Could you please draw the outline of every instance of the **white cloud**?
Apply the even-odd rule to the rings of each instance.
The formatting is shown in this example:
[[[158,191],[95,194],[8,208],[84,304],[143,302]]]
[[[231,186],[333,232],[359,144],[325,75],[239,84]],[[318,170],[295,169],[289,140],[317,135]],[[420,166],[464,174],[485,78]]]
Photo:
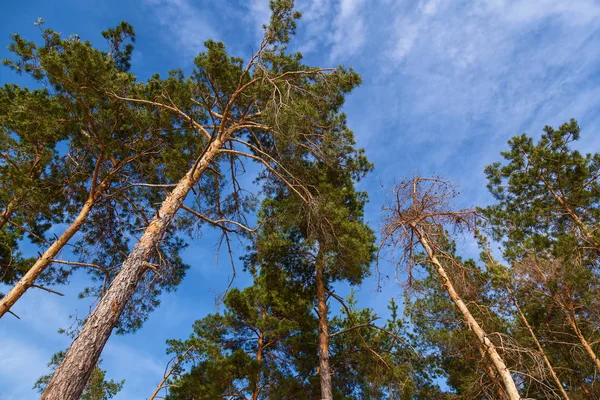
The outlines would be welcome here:
[[[333,32],[331,35],[331,48],[330,59],[343,61],[356,55],[366,42],[368,30],[363,15],[364,0],[341,0],[337,8],[337,14],[333,23]]]
[[[436,13],[437,12],[440,0],[421,0],[420,4],[420,8],[424,14],[428,15],[432,15]]]
[[[356,15],[360,8],[364,4],[365,0],[340,0],[339,15],[342,18],[348,18]]]
[[[419,26],[412,24],[404,24],[404,18],[398,18],[396,25],[399,33],[398,38],[391,53],[391,58],[396,61],[402,60],[411,51],[413,47],[419,34]]]
[[[576,3],[547,0],[524,2],[500,0],[465,0],[457,2],[422,0],[417,2],[388,2],[385,7],[363,7],[363,17],[370,29],[364,44],[350,63],[362,74],[365,83],[350,100],[346,109],[351,127],[356,131],[359,144],[366,147],[367,153],[376,165],[375,176],[368,186],[375,203],[381,195],[377,189],[380,178],[385,183],[420,170],[424,174],[440,173],[463,184],[463,190],[471,205],[489,201],[482,167],[498,159],[509,138],[523,132],[538,136],[545,124],[556,125],[574,116],[584,127],[584,140],[595,142],[593,133],[600,122],[594,111],[598,106],[599,83],[596,73],[600,55],[596,50],[600,4],[585,0]]]
[[[577,47],[584,45],[589,36],[591,22],[578,32],[566,27],[566,17],[559,22],[534,24],[530,23],[520,23],[507,29],[505,22],[507,18],[513,19],[502,12],[510,9],[505,2],[500,2],[483,13],[468,2],[459,13],[448,8],[438,11],[435,15],[425,12],[426,6],[418,7],[409,14],[398,17],[392,30],[398,32],[390,52],[393,60],[405,59],[405,63],[390,71],[410,77],[407,83],[411,87],[419,87],[415,100],[408,105],[416,111],[457,116],[465,112],[473,114],[493,110],[504,113],[510,109],[524,116],[532,111],[546,95],[556,96],[561,89],[561,82],[569,84],[572,77],[581,77],[585,70],[572,61]],[[570,65],[580,70],[578,74],[560,74],[558,79],[546,81],[545,77],[558,71],[552,70]],[[544,9],[546,17],[563,11],[558,2],[544,1],[547,6],[556,5],[556,10]],[[545,33],[540,39],[535,36]]]
[[[330,0],[302,0],[297,2],[298,9],[302,11],[303,15],[301,25],[310,24],[311,21],[322,18],[328,14],[331,10],[331,4]]]
[[[186,58],[192,58],[204,49],[203,43],[208,39],[218,39],[218,34],[210,24],[206,14],[207,7],[203,8],[205,12],[200,12],[200,9],[195,7],[193,2],[189,0],[145,0],[146,5],[151,8],[158,22],[166,33],[165,41],[170,43],[173,47],[178,48],[180,53]]]
[[[591,0],[566,1],[560,0],[512,1],[501,0],[492,1],[478,0],[477,5],[487,12],[496,14],[504,20],[519,23],[534,23],[549,17],[558,17],[564,20],[562,22],[572,25],[582,25],[586,24],[600,16],[600,5],[597,1]]]
[[[316,50],[326,42],[326,38],[329,34],[332,17],[330,16],[332,5],[330,0],[299,0],[296,5],[298,10],[302,12],[302,17],[298,26],[301,33],[301,40],[298,40],[299,44],[298,51],[304,54],[308,54]]]
[[[269,0],[251,0],[246,3],[255,26],[257,37],[262,38],[264,32],[263,25],[267,25],[270,19],[271,13],[269,5]]]

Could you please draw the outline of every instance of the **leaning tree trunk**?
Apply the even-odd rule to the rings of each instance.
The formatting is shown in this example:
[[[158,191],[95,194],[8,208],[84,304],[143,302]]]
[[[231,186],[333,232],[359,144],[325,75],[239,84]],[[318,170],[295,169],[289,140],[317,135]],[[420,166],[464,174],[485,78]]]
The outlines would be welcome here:
[[[37,260],[34,264],[10,291],[7,295],[0,300],[0,318],[2,318],[10,309],[33,284],[42,272],[44,272],[53,261],[56,256],[62,249],[80,229],[87,219],[96,201],[110,186],[110,174],[103,180],[97,184],[97,179],[104,156],[100,155],[96,162],[92,178],[92,184],[88,198],[82,207],[78,215],[70,225]],[[14,209],[19,200],[15,197],[9,204],[2,217],[0,223],[4,219],[11,207],[10,205],[15,201]],[[7,215],[6,220],[10,219],[10,214]]]
[[[498,381],[498,377],[493,365],[489,363],[489,357],[484,347],[480,343],[478,347],[477,347],[480,354],[482,358],[486,375],[488,375],[492,381],[492,385],[495,392],[497,400],[506,400],[506,395],[504,391],[504,385]]]
[[[323,273],[324,267],[324,261],[322,256],[318,256],[316,264],[316,282],[319,325],[319,371],[321,390],[321,400],[333,400],[332,390],[331,375],[329,357],[329,341],[327,308],[325,292],[325,285]]]
[[[520,400],[520,396],[518,390],[509,370],[497,350],[495,345],[491,342],[486,333],[475,319],[466,305],[455,290],[451,281],[444,268],[438,260],[429,244],[427,239],[416,225],[411,226],[426,252],[430,261],[442,279],[443,285],[456,307],[463,316],[469,327],[475,334],[480,342],[484,347],[496,370],[502,381],[510,400]]]
[[[0,301],[0,318],[2,318],[10,309],[32,285],[39,276],[53,261],[56,256],[62,249],[79,230],[87,219],[98,196],[108,185],[106,182],[98,186],[98,187],[88,198],[82,207],[77,217],[71,224],[52,244],[38,259],[28,271]]]
[[[113,329],[116,325],[127,303],[135,293],[136,287],[146,268],[146,263],[165,233],[190,190],[199,179],[217,154],[225,141],[224,137],[218,136],[211,144],[200,160],[197,166],[192,167],[162,203],[159,210],[146,229],[144,233],[124,262],[121,269],[76,338],[67,351],[62,362],[55,372],[41,398],[45,400],[78,400],[82,393],[93,369],[99,359],[101,353]]]

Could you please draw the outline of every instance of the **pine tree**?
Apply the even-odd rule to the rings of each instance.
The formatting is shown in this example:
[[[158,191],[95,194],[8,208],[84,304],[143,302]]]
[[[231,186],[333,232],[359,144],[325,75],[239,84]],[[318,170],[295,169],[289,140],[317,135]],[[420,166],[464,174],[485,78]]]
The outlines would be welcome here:
[[[429,268],[429,275],[435,276],[438,285],[448,296],[459,314],[459,319],[450,322],[464,324],[475,334],[470,336],[471,348],[489,363],[489,375],[503,391],[501,398],[506,396],[510,399],[520,399],[517,384],[510,371],[507,359],[501,351],[502,347],[492,341],[492,333],[497,335],[502,332],[489,332],[483,328],[494,316],[489,316],[482,320],[468,305],[467,299],[477,286],[469,287],[466,271],[474,272],[474,268],[455,256],[447,231],[473,227],[474,215],[473,210],[452,210],[451,200],[457,195],[456,189],[449,182],[436,178],[415,178],[401,182],[392,190],[392,197],[384,206],[385,215],[382,233],[384,246],[391,247],[392,252],[396,250],[403,252],[399,262],[406,262],[409,267],[409,278],[412,284],[412,268],[415,264],[415,256],[422,248],[424,261]],[[460,363],[467,363],[469,358],[463,355],[456,360]],[[459,379],[465,379],[467,374],[459,374]],[[439,300],[427,305],[432,308]]]
[[[345,128],[345,121],[342,116],[336,122],[347,140],[330,144],[324,149],[338,160],[333,167],[318,160],[309,160],[299,164],[297,175],[303,174],[303,180],[314,194],[312,202],[304,203],[290,192],[286,186],[279,184],[271,184],[267,193],[270,197],[264,202],[261,216],[264,222],[257,245],[257,264],[282,267],[294,279],[298,279],[314,288],[319,327],[319,374],[321,381],[321,398],[331,400],[333,393],[329,352],[329,328],[327,298],[338,298],[331,286],[334,282],[344,280],[358,285],[368,273],[375,252],[373,231],[363,222],[363,209],[367,194],[355,191],[354,180],[362,177],[371,167],[362,152],[353,149],[352,133]]]
[[[313,313],[314,293],[301,283],[290,280],[281,269],[270,269],[255,277],[253,285],[242,290],[232,289],[224,301],[226,308],[222,314],[209,315],[194,324],[194,331],[188,340],[170,340],[168,352],[175,354],[176,364],[151,397],[156,399],[161,390],[168,388],[168,399],[209,399],[223,397],[254,399],[321,399],[320,380],[318,376],[318,319]],[[397,307],[391,302],[392,318],[381,328],[373,323],[378,319],[372,310],[359,308],[351,295],[344,303],[344,308],[339,315],[331,318],[330,354],[333,399],[426,399],[439,392],[417,365],[419,358],[408,345],[403,326],[397,318]]]
[[[1,269],[0,282],[12,285],[27,269],[34,260],[25,257],[19,250],[19,242],[28,234],[29,238],[39,244],[51,223],[59,222],[64,206],[60,195],[62,188],[60,184],[61,177],[56,174],[57,165],[60,161],[56,147],[59,142],[67,137],[69,129],[65,116],[65,111],[56,98],[52,97],[45,89],[32,91],[13,85],[5,85],[0,91],[0,124],[2,128],[0,135],[0,206],[2,210],[0,217],[0,257]]]
[[[160,159],[159,149],[166,145],[177,148],[171,136],[163,134],[163,130],[173,128],[173,122],[139,107],[132,107],[107,97],[104,91],[136,87],[134,76],[126,72],[133,47],[123,43],[135,35],[130,25],[124,23],[103,33],[109,42],[110,52],[94,49],[89,42],[82,42],[77,37],[63,38],[49,28],[42,31],[43,47],[15,35],[10,48],[17,56],[4,62],[18,72],[30,73],[36,80],[54,89],[51,94],[47,91],[30,92],[13,86],[6,97],[16,111],[7,113],[4,125],[12,140],[7,142],[13,153],[26,149],[31,136],[52,150],[46,158],[51,157],[51,164],[44,164],[42,180],[21,182],[22,189],[6,187],[3,196],[17,198],[19,191],[26,193],[26,202],[16,210],[16,216],[32,214],[22,225],[19,219],[10,222],[18,229],[29,232],[43,249],[39,258],[30,266],[20,262],[23,275],[13,275],[12,281],[19,280],[0,302],[0,317],[41,277],[45,281],[64,282],[74,268],[91,268],[92,274],[100,277],[100,286],[86,293],[101,292],[107,288],[116,273],[113,265],[89,261],[119,261],[119,252],[127,249],[127,236],[133,235],[140,224],[134,227],[131,222],[134,216],[144,218],[153,213],[155,197],[150,188],[138,186],[138,182],[153,181],[158,175],[147,167],[153,159]],[[67,229],[52,241],[35,232],[34,224],[67,223]],[[66,245],[73,246],[81,261],[63,260],[60,255]],[[171,260],[177,260],[176,242],[167,238],[164,248],[171,246],[175,253]],[[20,112],[45,118],[43,124],[35,117],[25,121]],[[64,139],[65,150],[56,151],[57,138]],[[98,259],[92,249],[97,242],[103,249],[97,247]],[[76,234],[80,234],[79,245],[72,243]],[[3,172],[7,178],[15,174],[9,169]],[[140,322],[132,321],[128,329],[138,326]],[[112,225],[108,231],[107,223]]]
[[[488,185],[497,202],[483,210],[493,231],[495,239],[503,241],[505,257],[511,262],[510,273],[514,277],[513,292],[533,330],[541,339],[541,344],[548,354],[549,360],[561,370],[560,378],[573,399],[580,394],[587,397],[596,396],[597,379],[593,377],[600,368],[598,356],[593,344],[598,340],[597,308],[598,270],[598,239],[595,227],[598,222],[598,173],[600,158],[599,154],[583,154],[572,147],[580,137],[580,128],[572,119],[556,130],[548,126],[537,143],[525,134],[515,137],[509,141],[510,150],[501,153],[505,159],[504,163],[497,162],[487,167]]]
[[[595,258],[600,250],[600,243],[594,228],[598,223],[600,215],[596,205],[599,199],[600,154],[583,154],[572,148],[572,143],[580,139],[580,129],[574,119],[555,130],[548,125],[537,144],[525,134],[513,138],[508,142],[510,150],[501,153],[506,163],[496,162],[487,167],[485,171],[488,179],[488,187],[497,202],[484,210],[489,219],[497,236],[505,241],[507,257],[513,259],[531,251],[551,252],[555,257],[571,257],[575,251],[582,257],[588,257],[592,248]]]
[[[316,69],[300,64],[300,54],[286,54],[285,47],[295,29],[295,21],[299,15],[293,11],[291,1],[280,0],[271,3],[273,15],[259,50],[244,68],[241,59],[228,56],[223,44],[207,41],[207,51],[196,58],[196,70],[190,79],[183,79],[182,74],[176,74],[171,85],[159,85],[157,89],[161,96],[150,99],[135,91],[128,93],[106,90],[102,93],[112,99],[158,112],[165,111],[180,119],[197,135],[195,162],[188,164],[161,205],[85,324],[54,375],[42,398],[76,399],[81,392],[106,342],[126,306],[130,302],[143,275],[152,266],[148,261],[157,246],[168,232],[177,212],[181,208],[228,233],[234,227],[244,229],[244,202],[239,201],[239,183],[236,178],[242,158],[258,161],[269,176],[285,183],[288,189],[308,204],[312,202],[312,194],[303,181],[289,172],[298,160],[297,154],[329,162],[328,145],[344,139],[344,133],[322,128],[331,125],[331,116],[337,116],[345,95],[360,82],[356,73],[339,68],[332,70]],[[207,181],[215,183],[211,191],[217,196],[202,200],[219,219],[213,218],[182,204],[194,186]],[[219,202],[224,183],[229,185],[228,196]],[[220,172],[221,168],[227,168],[230,179],[225,183]],[[228,211],[233,211],[239,220],[228,218]]]
[[[210,399],[225,396],[253,399],[279,399],[294,398],[300,394],[310,397],[309,393],[318,389],[310,375],[314,370],[313,353],[316,347],[315,319],[311,312],[312,302],[301,286],[287,284],[284,274],[274,272],[268,275],[256,276],[253,285],[242,290],[232,289],[227,295],[224,302],[225,310],[222,314],[215,314],[205,317],[194,324],[194,332],[189,339],[184,341],[174,340],[168,341],[169,351],[184,359],[178,366],[177,377],[170,382],[169,399]],[[182,374],[181,367],[192,363],[191,371]]]

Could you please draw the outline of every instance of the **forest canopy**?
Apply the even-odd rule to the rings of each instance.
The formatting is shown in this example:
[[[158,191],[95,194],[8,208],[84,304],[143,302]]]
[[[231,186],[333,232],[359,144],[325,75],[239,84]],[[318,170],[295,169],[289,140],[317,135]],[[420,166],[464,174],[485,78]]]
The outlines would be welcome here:
[[[292,42],[302,19],[292,0],[273,0],[262,38],[245,57],[234,56],[225,43],[209,39],[194,60],[192,70],[177,69],[144,79],[134,73],[136,30],[127,21],[101,32],[104,43],[99,46],[76,35],[66,36],[38,21],[39,37],[31,40],[14,33],[3,68],[28,79],[29,84],[5,83],[0,89],[0,323],[19,318],[32,291],[60,297],[75,277],[86,282],[78,295],[90,306],[61,331],[71,344],[48,360],[48,372],[34,384],[44,400],[110,399],[118,395],[128,381],[111,377],[101,358],[110,335],[136,335],[156,310],[198,268],[211,277],[210,263],[186,259],[186,248],[209,249],[230,262],[232,280],[223,286],[214,313],[200,313],[158,351],[171,357],[156,385],[137,395],[144,398],[189,399],[600,399],[600,303],[600,153],[580,151],[581,130],[575,118],[536,134],[514,135],[481,173],[487,181],[488,203],[467,205],[457,183],[443,176],[389,176],[376,221],[366,217],[370,193],[363,181],[373,175],[378,160],[358,144],[345,110],[347,99],[363,81],[352,67],[312,65]],[[382,307],[365,306],[357,293],[368,279],[395,289]],[[239,285],[239,274],[249,282]]]

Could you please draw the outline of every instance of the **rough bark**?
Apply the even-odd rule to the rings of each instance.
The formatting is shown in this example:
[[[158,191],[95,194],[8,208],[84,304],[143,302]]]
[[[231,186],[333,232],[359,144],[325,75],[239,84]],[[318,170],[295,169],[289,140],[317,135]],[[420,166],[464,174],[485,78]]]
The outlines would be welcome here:
[[[542,346],[534,332],[526,317],[522,311],[516,299],[512,294],[511,290],[508,290],[509,294],[512,298],[513,303],[515,306],[519,314],[521,319],[527,328],[540,354],[543,358],[547,368],[552,378],[560,392],[562,397],[566,400],[570,400],[569,397],[564,388],[553,367],[545,353]]]
[[[450,279],[445,270],[435,255],[427,239],[416,225],[411,226],[426,252],[430,261],[434,266],[438,274],[442,279],[443,285],[456,307],[462,315],[469,327],[475,334],[487,353],[503,383],[505,389],[510,400],[518,400],[521,398],[515,383],[508,368],[499,354],[495,345],[491,342],[486,333],[475,319],[465,304],[456,291]]]
[[[196,165],[192,167],[162,203],[159,210],[146,229],[144,233],[123,264],[121,269],[76,338],[67,351],[63,361],[56,371],[41,398],[45,400],[75,400],[79,399],[107,341],[118,321],[127,303],[135,292],[137,284],[145,270],[147,261],[167,230],[187,195],[193,186],[200,178],[218,152],[225,140],[221,137],[217,137],[212,143]]]
[[[323,274],[324,266],[324,259],[320,256],[317,257],[316,270],[317,304],[318,302],[319,332],[319,371],[321,390],[321,400],[333,400],[332,392],[331,375],[329,356],[329,342],[327,309],[325,283]]]

